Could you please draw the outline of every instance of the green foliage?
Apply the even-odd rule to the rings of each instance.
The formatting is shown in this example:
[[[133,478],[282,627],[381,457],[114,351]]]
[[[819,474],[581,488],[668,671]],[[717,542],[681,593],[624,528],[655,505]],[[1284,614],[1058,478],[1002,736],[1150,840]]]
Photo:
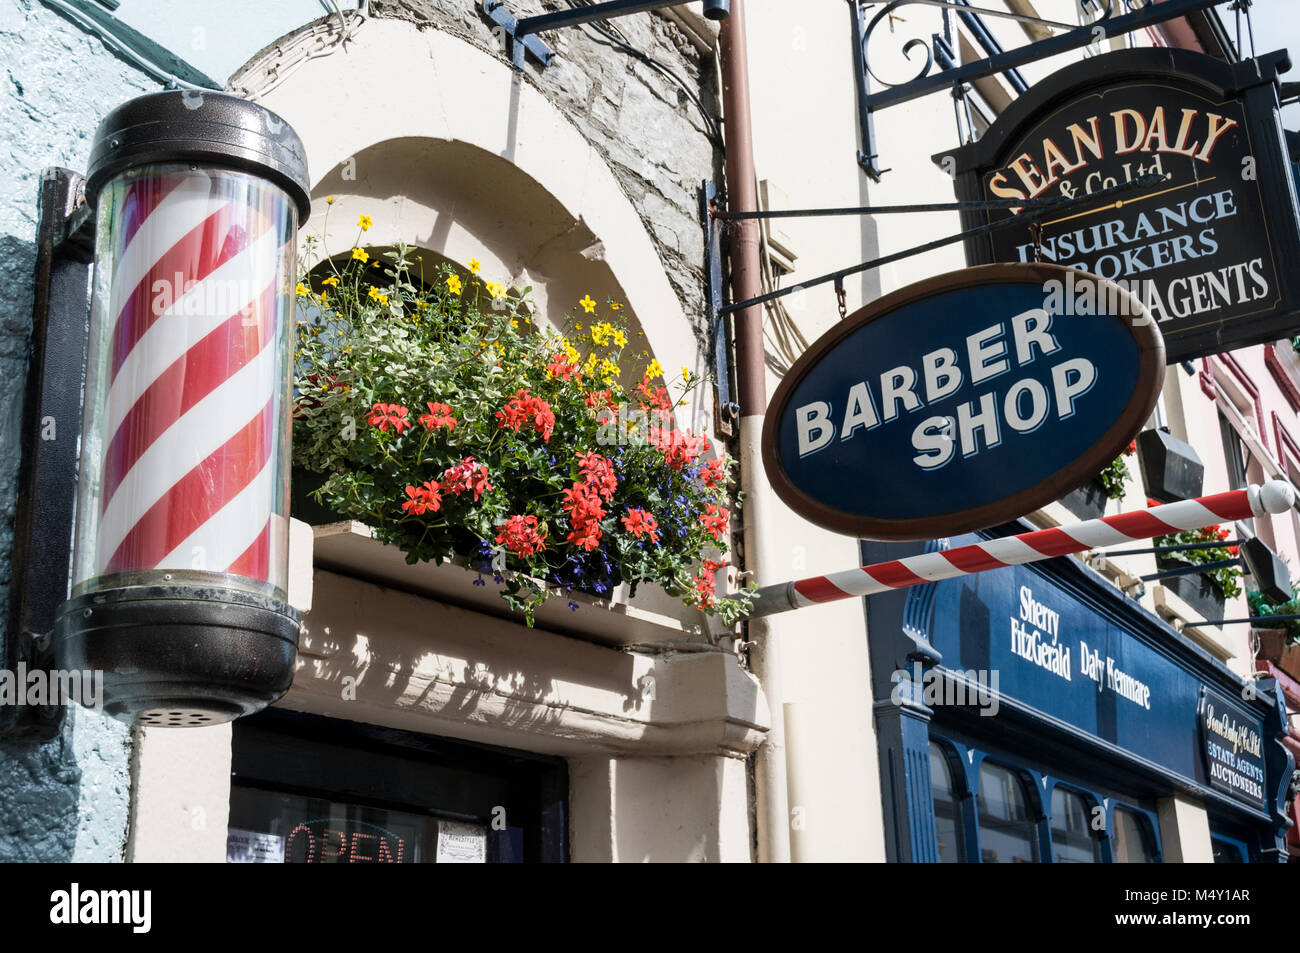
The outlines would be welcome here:
[[[737,507],[731,458],[704,462],[707,438],[675,428],[672,412],[702,381],[686,371],[665,382],[662,367],[630,343],[616,302],[606,303],[610,320],[598,320],[596,303],[587,295],[562,335],[534,324],[525,288],[516,295],[477,277],[477,262],[465,273],[444,265],[428,286],[417,283],[406,247],[371,260],[355,257],[303,278],[297,292],[310,318],[297,325],[293,465],[327,476],[314,497],[342,516],[366,522],[380,539],[400,547],[409,561],[443,561],[459,555],[500,584],[502,598],[532,624],[534,610],[556,592],[577,589],[606,597],[617,584],[650,581],[731,625],[750,609],[753,588],[717,598],[713,581],[727,548],[727,521]]]
[[[1202,565],[1235,558],[1238,553],[1238,547],[1234,545],[1180,550],[1160,555],[1159,562],[1189,565]],[[1230,534],[1228,530],[1216,525],[1157,537],[1153,541],[1153,546],[1206,543],[1226,540]],[[1235,567],[1224,567],[1204,572],[1225,598],[1234,598],[1241,594],[1242,571]]]
[[[1109,463],[1098,475],[1095,479],[1102,487],[1107,497],[1111,499],[1120,499],[1124,495],[1126,482],[1130,477],[1130,472],[1122,456]]]
[[[1280,615],[1300,615],[1300,585],[1295,581],[1291,581],[1292,597],[1289,601],[1277,604],[1256,589],[1247,589],[1246,595],[1251,617],[1268,617]],[[1300,645],[1300,620],[1290,619],[1282,619],[1277,621],[1272,627],[1280,628],[1285,631],[1287,641],[1293,645]],[[1270,627],[1257,622],[1257,627]]]
[[[1122,455],[1114,460],[1094,477],[1094,481],[1101,485],[1106,496],[1110,499],[1121,499],[1125,493],[1126,484],[1132,477],[1125,458],[1132,455],[1136,452],[1136,442],[1131,442]]]

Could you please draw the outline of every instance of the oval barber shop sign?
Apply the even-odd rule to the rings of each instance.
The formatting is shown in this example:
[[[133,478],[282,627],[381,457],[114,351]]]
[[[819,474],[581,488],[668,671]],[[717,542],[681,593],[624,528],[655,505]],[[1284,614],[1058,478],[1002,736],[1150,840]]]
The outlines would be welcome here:
[[[1137,298],[1115,283],[1061,265],[993,264],[944,275],[904,288],[858,311],[815,342],[787,374],[768,408],[762,442],[765,468],[779,496],[800,515],[831,530],[864,538],[902,540],[942,537],[993,526],[1027,514],[1088,481],[1121,454],[1152,413],[1164,375],[1164,347],[1154,321]]]

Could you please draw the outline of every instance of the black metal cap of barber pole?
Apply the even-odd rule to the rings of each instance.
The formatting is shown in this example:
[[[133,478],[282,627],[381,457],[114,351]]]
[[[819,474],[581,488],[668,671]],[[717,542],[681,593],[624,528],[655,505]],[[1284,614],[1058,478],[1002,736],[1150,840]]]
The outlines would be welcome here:
[[[704,0],[704,13],[707,18],[714,20],[720,20],[725,19],[729,16],[730,0]]]
[[[310,215],[309,180],[304,145],[289,123],[265,107],[226,93],[204,90],[172,90],[137,97],[116,108],[99,124],[92,147],[86,179],[86,196],[92,206],[105,183],[130,168],[161,163],[186,162],[231,168],[262,176],[285,190],[297,204],[300,224]]]
[[[302,615],[277,598],[217,586],[143,584],[96,590],[68,600],[59,607],[54,637],[60,667],[69,671],[104,672],[102,709],[114,719],[144,726],[197,727],[225,722],[258,711],[284,695],[291,687]]]

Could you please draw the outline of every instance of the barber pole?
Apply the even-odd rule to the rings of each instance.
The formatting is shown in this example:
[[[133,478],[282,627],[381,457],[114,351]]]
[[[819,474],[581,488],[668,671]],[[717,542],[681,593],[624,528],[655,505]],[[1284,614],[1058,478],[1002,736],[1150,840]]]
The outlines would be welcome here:
[[[1276,480],[1262,485],[1081,522],[866,566],[846,571],[761,588],[751,618],[849,598],[861,597],[950,578],[1087,551],[1220,523],[1287,512],[1296,502],[1296,491],[1288,481]]]
[[[164,569],[224,571],[283,590],[285,563],[281,533],[271,533],[272,519],[283,520],[285,483],[275,475],[276,451],[285,428],[281,328],[292,320],[292,295],[286,291],[293,244],[289,197],[279,188],[250,178],[196,171],[115,182],[106,188],[104,200],[127,225],[116,236],[107,318],[109,386],[105,414],[97,575]]]
[[[96,213],[96,253],[71,599],[60,608],[58,649],[72,667],[105,670],[105,710],[118,718],[147,725],[190,726],[223,721],[257,710],[284,694],[291,682],[300,617],[287,603],[290,401],[297,227],[310,210],[302,145],[287,123],[262,107],[225,94],[176,91],[141,97],[113,111],[98,129],[85,186]]]

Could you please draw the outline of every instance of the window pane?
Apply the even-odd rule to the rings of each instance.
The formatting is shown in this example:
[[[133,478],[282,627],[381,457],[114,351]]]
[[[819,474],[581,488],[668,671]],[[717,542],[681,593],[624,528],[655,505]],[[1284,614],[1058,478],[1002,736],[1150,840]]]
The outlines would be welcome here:
[[[1101,859],[1099,842],[1092,834],[1088,805],[1085,799],[1077,792],[1057,786],[1053,792],[1051,810],[1051,827],[1053,858],[1057,863],[1099,863]]]
[[[958,863],[964,860],[959,806],[953,789],[950,769],[942,751],[936,744],[930,743],[931,784],[933,789],[938,857],[940,863]]]
[[[1027,796],[1023,780],[1010,770],[986,761],[979,770],[979,819],[981,856],[985,863],[1039,862],[1035,821],[1029,815]]]
[[[1117,808],[1114,813],[1114,828],[1113,839],[1115,863],[1151,863],[1153,858],[1146,833],[1147,825],[1137,814],[1124,808]]]
[[[1212,836],[1213,863],[1246,863],[1245,857],[1241,845],[1235,842],[1222,839]]]

